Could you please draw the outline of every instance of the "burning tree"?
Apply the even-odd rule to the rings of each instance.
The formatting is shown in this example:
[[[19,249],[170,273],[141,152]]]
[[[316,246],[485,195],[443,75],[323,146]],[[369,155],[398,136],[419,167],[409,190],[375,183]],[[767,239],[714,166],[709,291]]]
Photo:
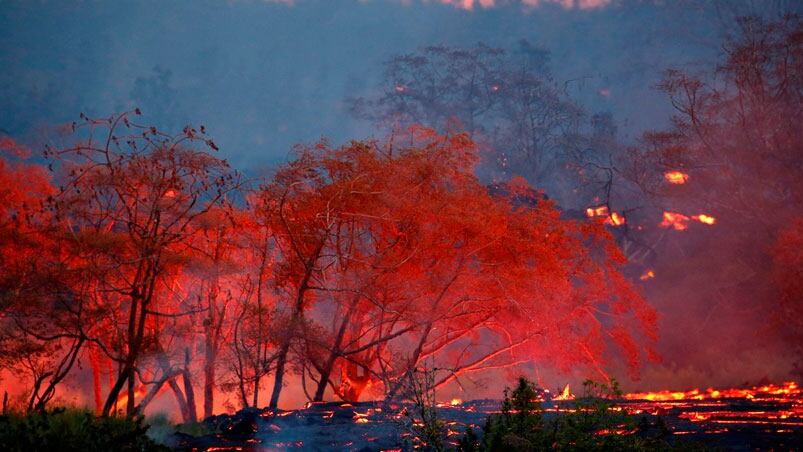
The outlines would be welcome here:
[[[13,338],[20,360],[32,345],[41,351],[28,368],[39,380],[35,398],[44,406],[78,359],[89,359],[97,412],[108,415],[122,405],[129,416],[140,412],[167,386],[187,422],[198,418],[197,394],[202,393],[204,417],[214,412],[216,390],[234,391],[243,406],[258,405],[265,379],[274,377],[269,406],[276,409],[286,380],[297,377],[311,400],[323,400],[328,390],[343,400],[357,400],[366,393],[399,398],[401,386],[425,359],[443,372],[433,384],[441,386],[483,370],[505,369],[538,361],[564,369],[583,364],[604,374],[605,363],[622,351],[634,370],[655,339],[655,313],[620,274],[621,257],[601,223],[564,219],[552,203],[520,179],[488,188],[474,174],[479,152],[466,133],[442,135],[417,126],[384,142],[365,141],[334,148],[325,143],[297,149],[296,159],[281,168],[254,192],[241,197],[239,176],[203,148],[217,146],[200,131],[188,127],[177,138],[134,123],[135,111],[98,120],[86,118],[72,129],[80,136],[76,144],[47,151],[60,188],[51,190],[43,177],[41,192],[16,193],[4,218],[3,253],[22,260],[19,269],[45,258],[48,279],[31,279],[27,288],[48,287],[47,291],[5,292],[13,302],[4,308],[4,338]],[[19,252],[4,234],[28,234],[44,252],[37,255]],[[34,200],[44,206],[26,223],[12,217]],[[110,378],[104,398],[103,374]],[[13,281],[18,273],[10,272],[3,281]]]
[[[423,359],[432,359],[450,372],[436,384],[443,385],[465,374],[491,368],[505,368],[539,359],[565,367],[583,363],[601,370],[612,342],[624,350],[635,369],[640,353],[636,341],[645,339],[647,351],[654,337],[655,314],[617,271],[622,258],[601,225],[563,220],[553,204],[533,192],[519,179],[508,187],[509,196],[493,196],[473,175],[477,149],[464,133],[443,137],[428,129],[413,129],[408,136],[395,137],[386,144],[356,142],[335,150],[325,143],[299,150],[298,158],[278,173],[273,182],[263,189],[263,213],[274,231],[277,250],[275,277],[286,325],[278,349],[272,405],[275,409],[293,349],[301,350],[299,372],[318,381],[314,399],[320,400],[328,384],[343,398],[355,399],[368,383],[381,383],[387,398],[397,396],[400,385]],[[340,384],[331,375],[336,364],[343,366]],[[314,324],[332,318],[330,333]]]
[[[127,386],[126,413],[133,414],[136,410],[135,399],[138,379],[145,380],[141,365],[143,355],[161,349],[160,320],[176,314],[164,295],[171,280],[192,258],[194,251],[189,243],[193,222],[214,208],[229,206],[227,197],[239,184],[236,174],[230,170],[226,162],[197,147],[217,148],[201,127],[200,132],[188,126],[181,135],[174,137],[132,122],[130,112],[104,119],[93,119],[82,116],[83,122],[72,128],[82,134],[77,144],[59,149],[48,149],[46,155],[56,162],[60,187],[49,203],[55,217],[66,222],[68,235],[75,254],[83,257],[90,267],[89,276],[100,315],[94,320],[103,325],[104,334],[90,338],[119,366],[102,409],[103,414],[109,414],[117,404],[120,392]]]
[[[0,188],[0,255],[3,261],[0,273],[0,368],[9,370],[19,377],[29,378],[31,388],[23,406],[29,410],[42,410],[54,396],[56,388],[70,372],[87,341],[85,304],[86,298],[86,285],[81,283],[82,272],[65,258],[65,244],[60,242],[63,237],[58,229],[53,227],[53,219],[49,212],[42,211],[44,199],[55,193],[45,169],[40,166],[25,162],[31,153],[8,138],[1,138],[0,143]]]

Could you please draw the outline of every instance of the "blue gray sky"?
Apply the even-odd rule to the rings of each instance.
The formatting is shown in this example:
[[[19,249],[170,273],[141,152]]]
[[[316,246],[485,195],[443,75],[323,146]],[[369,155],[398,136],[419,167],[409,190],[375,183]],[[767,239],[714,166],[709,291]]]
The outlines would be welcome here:
[[[224,0],[170,1],[30,1],[0,1],[0,129],[34,146],[48,127],[75,120],[80,112],[98,116],[137,106],[145,112],[147,121],[177,131],[186,123],[205,124],[233,164],[245,170],[286,161],[291,145],[327,136],[335,142],[372,135],[371,125],[350,117],[343,101],[347,96],[367,96],[376,90],[385,59],[430,44],[469,46],[482,42],[507,49],[523,38],[552,51],[552,71],[578,101],[591,111],[612,111],[622,131],[631,138],[646,129],[665,125],[670,109],[665,99],[651,88],[666,67],[706,65],[715,59],[726,19],[736,13],[763,12],[786,2],[613,1],[597,0],[560,1],[508,0],[300,0],[288,1]]]

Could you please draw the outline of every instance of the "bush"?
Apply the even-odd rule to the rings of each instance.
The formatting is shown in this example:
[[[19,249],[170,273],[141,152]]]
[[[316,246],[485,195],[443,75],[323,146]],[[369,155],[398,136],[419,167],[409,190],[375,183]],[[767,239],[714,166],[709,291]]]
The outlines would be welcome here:
[[[618,450],[633,451],[670,449],[670,445],[663,440],[668,435],[668,431],[660,420],[652,422],[644,418],[638,423],[635,417],[615,407],[612,401],[622,396],[616,380],[610,386],[587,380],[584,384],[584,395],[574,401],[574,410],[545,415],[538,398],[539,391],[533,383],[522,377],[514,390],[506,389],[501,413],[489,416],[483,429],[484,433],[481,441],[470,428],[459,442],[458,450],[465,452],[486,451],[490,452],[499,451],[510,452],[548,450],[576,450],[591,451]]]
[[[24,415],[15,413],[0,416],[0,450],[12,452],[63,451],[90,452],[94,451],[149,452],[165,451],[169,449],[158,445],[145,435],[148,428],[142,424],[142,418],[98,417],[86,410],[58,408],[51,411],[41,412],[32,412]]]

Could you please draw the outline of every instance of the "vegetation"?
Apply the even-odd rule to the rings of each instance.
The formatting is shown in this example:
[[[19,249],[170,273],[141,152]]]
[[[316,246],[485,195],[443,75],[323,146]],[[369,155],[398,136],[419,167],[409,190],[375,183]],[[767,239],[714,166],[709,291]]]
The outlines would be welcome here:
[[[155,452],[169,450],[157,444],[146,435],[148,428],[141,417],[130,418],[122,417],[97,417],[89,410],[56,408],[50,411],[34,411],[27,414],[11,413],[0,416],[0,449],[10,452],[62,451],[67,452],[115,451],[126,452]]]
[[[216,146],[201,127],[173,136],[136,124],[137,110],[103,119],[84,118],[71,129],[75,144],[46,150],[52,173],[27,160],[12,141],[4,144],[0,170],[3,202],[0,208],[0,278],[0,369],[14,372],[19,388],[31,388],[20,410],[43,410],[76,367],[89,363],[96,414],[139,416],[160,392],[172,395],[186,424],[212,414],[216,392],[229,391],[242,407],[266,405],[276,409],[287,380],[301,383],[310,400],[321,401],[328,394],[352,402],[372,391],[371,397],[398,398],[406,379],[426,360],[444,371],[432,385],[439,387],[487,368],[510,368],[540,359],[563,369],[599,366],[613,356],[623,356],[634,371],[655,340],[656,315],[621,272],[623,258],[602,223],[567,220],[551,201],[517,177],[491,191],[474,173],[480,152],[466,133],[443,134],[416,126],[384,143],[369,139],[334,148],[325,142],[297,148],[294,159],[258,183],[247,183],[214,153]],[[271,378],[274,390],[260,401],[259,389]]]
[[[470,427],[460,440],[457,450],[465,452],[490,451],[516,452],[521,451],[552,450],[603,451],[609,450],[636,451],[677,449],[678,447],[665,441],[670,434],[659,418],[654,422],[644,418],[640,419],[614,406],[613,400],[622,397],[617,381],[612,380],[610,385],[589,380],[584,382],[584,395],[563,406],[568,410],[555,413],[545,413],[539,400],[539,391],[531,381],[521,376],[515,389],[506,389],[501,413],[488,417],[481,440]],[[684,450],[697,450],[700,446],[682,444]]]

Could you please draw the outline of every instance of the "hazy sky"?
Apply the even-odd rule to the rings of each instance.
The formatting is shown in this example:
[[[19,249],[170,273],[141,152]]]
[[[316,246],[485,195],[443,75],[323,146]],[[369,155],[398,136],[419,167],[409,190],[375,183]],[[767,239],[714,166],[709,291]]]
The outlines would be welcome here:
[[[662,70],[670,66],[710,63],[716,55],[724,16],[757,9],[750,3],[613,1],[595,0],[430,0],[363,0],[213,1],[58,1],[0,2],[0,129],[34,145],[44,127],[71,121],[82,111],[98,116],[139,105],[150,121],[178,131],[186,123],[205,124],[234,165],[252,168],[285,160],[292,144],[328,136],[336,142],[371,135],[370,125],[350,118],[342,101],[347,96],[370,95],[382,73],[382,62],[391,56],[431,44],[468,46],[481,42],[509,49],[523,37],[550,50],[557,81],[565,84],[572,95],[592,111],[613,111],[621,130],[632,136],[644,129],[664,125],[669,110],[666,100],[652,89]]]

